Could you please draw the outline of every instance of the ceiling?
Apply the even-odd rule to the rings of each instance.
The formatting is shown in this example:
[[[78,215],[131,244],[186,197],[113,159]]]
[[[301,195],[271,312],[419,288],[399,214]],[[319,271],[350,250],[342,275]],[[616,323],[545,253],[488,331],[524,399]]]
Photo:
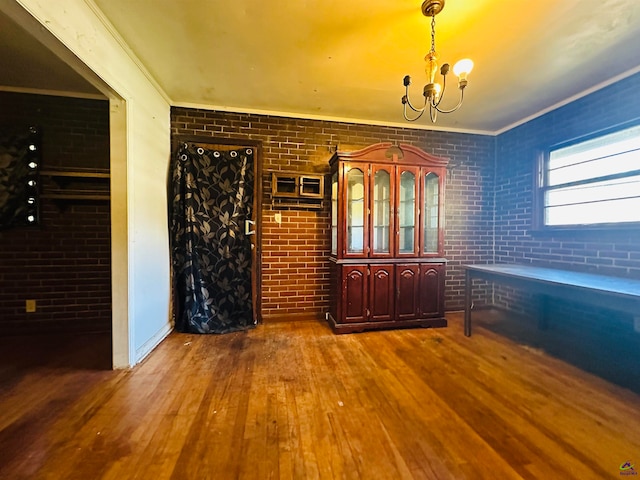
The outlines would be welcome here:
[[[434,128],[427,116],[412,124],[402,119],[403,76],[409,73],[414,81],[409,96],[419,104],[425,79],[423,58],[430,46],[430,19],[421,14],[421,0],[234,0],[93,0],[175,105],[423,128]],[[446,0],[446,6],[436,18],[436,47],[442,63],[469,57],[475,61],[462,108],[453,114],[439,116],[435,127],[449,130],[491,133],[499,132],[566,101],[640,69],[640,1],[631,0]],[[0,23],[0,67],[11,57],[11,65],[30,62],[48,73],[34,78],[0,68],[0,85],[24,84],[34,89],[45,80],[47,90],[92,90],[47,56]],[[457,101],[457,89],[449,88],[442,105],[446,108]],[[456,83],[452,74],[449,87]]]
[[[0,10],[0,90],[6,90],[52,92],[66,95],[95,96],[100,93],[70,67],[55,56],[38,41],[15,23]]]

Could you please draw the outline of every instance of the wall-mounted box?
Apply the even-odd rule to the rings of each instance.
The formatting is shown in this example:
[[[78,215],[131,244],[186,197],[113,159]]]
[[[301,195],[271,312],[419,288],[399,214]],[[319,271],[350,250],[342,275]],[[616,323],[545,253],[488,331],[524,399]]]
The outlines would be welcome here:
[[[299,178],[299,186],[300,196],[307,197],[322,198],[324,191],[324,177],[320,175],[301,175]]]
[[[324,178],[322,175],[302,173],[284,172],[272,172],[272,193],[274,197],[303,198],[315,198],[322,199],[324,195]]]

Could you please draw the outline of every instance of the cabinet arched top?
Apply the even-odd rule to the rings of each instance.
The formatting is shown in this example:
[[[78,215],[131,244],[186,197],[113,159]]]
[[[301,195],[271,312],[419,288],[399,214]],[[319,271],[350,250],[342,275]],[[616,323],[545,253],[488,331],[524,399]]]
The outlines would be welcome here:
[[[406,164],[433,167],[446,167],[448,163],[448,159],[441,158],[430,154],[419,148],[408,144],[401,144],[397,145],[390,142],[384,142],[371,145],[360,150],[348,152],[337,151],[330,160],[331,165],[339,159],[345,161],[366,161],[379,163]]]

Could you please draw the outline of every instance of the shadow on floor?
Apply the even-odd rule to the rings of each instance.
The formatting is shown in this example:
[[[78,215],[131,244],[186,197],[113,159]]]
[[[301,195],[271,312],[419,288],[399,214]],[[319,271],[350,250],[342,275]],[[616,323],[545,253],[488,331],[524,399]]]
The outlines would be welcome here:
[[[603,330],[594,331],[587,328],[578,329],[559,318],[550,318],[547,330],[539,329],[536,320],[515,314],[494,309],[474,311],[474,324],[530,348],[537,349],[615,384],[640,394],[640,375],[637,371],[640,367],[640,334],[631,331],[627,332],[618,328],[611,328],[609,332],[603,333]]]
[[[10,382],[27,372],[39,369],[106,370],[111,370],[112,362],[112,342],[110,333],[97,333],[95,334],[60,334],[17,336],[0,337],[0,385]]]

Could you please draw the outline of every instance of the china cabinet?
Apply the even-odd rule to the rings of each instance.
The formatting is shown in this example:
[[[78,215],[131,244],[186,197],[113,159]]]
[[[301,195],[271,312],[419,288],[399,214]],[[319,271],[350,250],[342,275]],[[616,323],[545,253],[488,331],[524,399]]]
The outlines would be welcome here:
[[[420,326],[442,327],[447,325],[444,315],[444,286],[446,261],[444,257],[444,185],[447,160],[438,158],[410,145],[396,146],[390,143],[379,143],[354,152],[336,152],[330,160],[331,174],[331,306],[327,317],[335,333],[346,333],[374,329]]]

